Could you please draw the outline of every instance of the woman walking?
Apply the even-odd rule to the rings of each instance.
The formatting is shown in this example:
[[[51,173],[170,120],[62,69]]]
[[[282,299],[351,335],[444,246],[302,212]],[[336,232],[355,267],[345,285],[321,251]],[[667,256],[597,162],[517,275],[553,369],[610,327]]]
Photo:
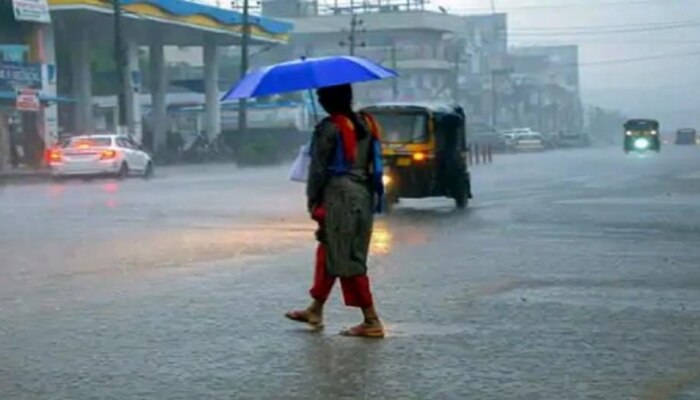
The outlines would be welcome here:
[[[311,163],[307,185],[308,211],[319,226],[316,236],[319,243],[316,254],[316,265],[313,285],[310,291],[312,302],[306,309],[288,312],[285,316],[295,321],[307,323],[315,328],[321,328],[323,323],[323,309],[336,279],[340,278],[344,301],[347,306],[360,308],[363,315],[363,322],[340,333],[347,336],[380,338],[384,337],[384,330],[374,305],[367,273],[367,261],[372,232],[373,213],[378,210],[383,193],[382,178],[381,149],[378,126],[370,115],[355,113],[352,109],[353,94],[350,84],[318,89],[317,94],[321,105],[330,116],[317,125],[312,139]]]

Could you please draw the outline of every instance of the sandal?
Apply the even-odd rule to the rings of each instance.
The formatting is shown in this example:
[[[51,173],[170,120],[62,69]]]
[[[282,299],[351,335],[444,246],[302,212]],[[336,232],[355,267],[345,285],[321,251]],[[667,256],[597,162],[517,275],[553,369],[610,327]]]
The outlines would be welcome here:
[[[374,324],[370,325],[363,323],[344,330],[340,332],[340,335],[348,337],[375,338],[384,338],[385,336],[384,327],[380,324],[376,325]]]
[[[306,310],[297,310],[293,311],[290,311],[284,314],[286,318],[296,322],[305,323],[315,329],[321,329],[323,326],[322,320],[319,317],[318,319],[314,318],[310,318],[310,313]]]

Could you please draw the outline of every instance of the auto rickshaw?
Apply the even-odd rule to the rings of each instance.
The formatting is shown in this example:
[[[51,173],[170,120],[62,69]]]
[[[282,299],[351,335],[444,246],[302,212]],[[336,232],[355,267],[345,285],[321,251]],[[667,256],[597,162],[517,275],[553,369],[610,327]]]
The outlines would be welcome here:
[[[628,120],[624,125],[624,149],[625,153],[629,153],[630,151],[641,152],[652,151],[660,152],[661,142],[659,135],[659,122],[655,120],[641,119],[634,119],[632,120]]]
[[[383,104],[367,107],[362,110],[375,118],[382,129],[383,155],[385,168],[384,179],[386,194],[385,199],[387,212],[402,198],[448,197],[454,199],[457,208],[465,208],[472,197],[470,176],[467,159],[466,117],[462,108],[455,105],[411,104]]]
[[[696,130],[692,128],[677,129],[675,143],[677,145],[694,145],[698,144],[698,138]]]

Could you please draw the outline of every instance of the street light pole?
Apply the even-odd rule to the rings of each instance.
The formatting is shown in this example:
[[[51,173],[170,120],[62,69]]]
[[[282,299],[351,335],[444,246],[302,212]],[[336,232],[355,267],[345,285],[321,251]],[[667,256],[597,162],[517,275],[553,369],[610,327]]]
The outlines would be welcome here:
[[[456,104],[459,104],[460,100],[460,81],[459,77],[460,77],[461,62],[462,62],[461,58],[462,44],[460,40],[457,40],[455,46],[455,60],[453,88],[453,99]]]
[[[243,0],[243,10],[242,32],[240,73],[241,79],[246,76],[249,66],[249,47],[250,35],[249,12],[249,0]],[[239,99],[239,107],[238,130],[240,135],[246,134],[247,128],[247,103],[246,99]]]
[[[352,15],[350,32],[349,41],[349,47],[350,55],[353,56],[355,55],[356,37],[357,28],[358,22],[356,15],[354,13],[354,9],[353,11],[353,15]]]
[[[397,69],[397,48],[395,40],[392,40],[391,49],[391,65],[393,70],[396,71]],[[392,96],[393,100],[398,100],[399,90],[398,83],[399,83],[397,78],[392,78]]]
[[[496,85],[496,73],[495,67],[493,63],[494,58],[492,53],[491,77],[491,107],[492,111],[491,116],[491,122],[494,133],[498,131],[497,127],[498,121],[498,97]],[[494,43],[497,43],[499,34],[497,33],[498,29],[496,18],[496,0],[491,0],[491,15],[493,27]]]
[[[128,79],[124,49],[122,25],[122,13],[120,0],[112,0],[114,19],[114,59],[116,68],[118,84],[117,92],[118,102],[117,100],[118,116],[117,131],[121,134],[125,133],[128,125],[126,107],[126,94]]]

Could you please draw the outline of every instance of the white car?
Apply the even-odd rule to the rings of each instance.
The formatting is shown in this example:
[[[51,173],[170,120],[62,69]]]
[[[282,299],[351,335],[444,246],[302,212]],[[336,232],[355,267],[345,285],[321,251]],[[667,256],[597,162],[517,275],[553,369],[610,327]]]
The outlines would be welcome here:
[[[544,138],[541,134],[534,132],[530,132],[517,135],[513,146],[516,151],[542,151],[546,149],[546,143]]]
[[[154,168],[152,158],[135,142],[127,136],[108,134],[74,136],[63,141],[58,146],[48,151],[48,162],[54,177],[101,175],[112,175],[121,178],[136,174],[147,178],[153,175]]]

